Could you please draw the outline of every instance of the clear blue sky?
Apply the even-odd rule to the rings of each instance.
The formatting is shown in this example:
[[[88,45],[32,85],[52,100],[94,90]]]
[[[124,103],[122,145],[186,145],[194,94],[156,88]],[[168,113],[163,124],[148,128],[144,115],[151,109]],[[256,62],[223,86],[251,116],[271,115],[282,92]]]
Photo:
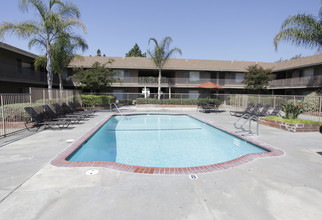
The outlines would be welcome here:
[[[179,47],[183,51],[183,56],[177,55],[176,58],[197,59],[263,61],[272,62],[281,58],[288,59],[298,54],[308,56],[316,53],[316,49],[307,49],[282,42],[279,46],[279,50],[276,52],[273,45],[273,38],[280,29],[282,22],[289,16],[299,13],[307,13],[317,16],[321,4],[320,0],[157,0],[119,0],[115,1],[101,0],[73,0],[78,6],[81,12],[81,20],[87,27],[85,38],[90,48],[82,55],[96,55],[97,48],[108,56],[124,56],[137,42],[143,52],[149,48],[148,43],[149,38],[153,37],[159,40],[167,36],[171,36],[173,40],[172,46]],[[23,13],[18,7],[18,0],[0,0],[0,24],[4,21],[20,21],[33,18],[34,12]],[[4,42],[37,54],[45,54],[38,48],[28,49],[28,41],[19,39],[14,36],[6,35]]]

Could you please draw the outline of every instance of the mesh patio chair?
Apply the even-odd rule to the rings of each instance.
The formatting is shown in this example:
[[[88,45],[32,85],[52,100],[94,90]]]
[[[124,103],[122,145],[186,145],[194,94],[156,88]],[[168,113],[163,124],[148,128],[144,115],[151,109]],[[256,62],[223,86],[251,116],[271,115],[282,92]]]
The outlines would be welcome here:
[[[267,115],[268,116],[281,116],[280,111],[282,110],[281,106],[277,105],[278,106],[275,106],[274,110],[272,112]]]
[[[268,115],[268,111],[271,106],[272,105],[269,104],[265,105],[261,111],[257,114],[255,115],[259,117],[267,116]]]
[[[38,127],[37,130],[42,126],[45,126],[44,129],[49,128],[53,129],[54,131],[54,126],[56,126],[61,129],[69,127],[70,121],[44,121],[42,117],[31,107],[24,107],[25,111],[29,114],[31,118],[26,121],[25,126],[29,131],[29,129],[27,126],[28,123],[33,123],[34,125],[34,126]]]
[[[250,112],[254,106],[254,105],[253,103],[249,103],[244,111],[231,111],[229,112],[231,116],[241,116],[245,114]]]
[[[73,111],[66,103],[62,103],[62,105],[61,106],[65,113],[70,114],[79,115],[83,115],[84,117],[88,117],[93,116],[93,113],[91,113],[84,111]]]
[[[54,107],[57,114],[61,117],[78,118],[76,119],[81,120],[85,119],[85,116],[84,115],[74,114],[70,114],[64,111],[61,106],[57,104],[53,104],[53,108]]]
[[[65,121],[63,120],[70,121],[72,123],[77,123],[79,122],[81,118],[73,117],[64,116],[60,117],[56,114],[54,112],[48,105],[42,105],[42,106],[44,110],[44,111],[51,120],[56,120]]]

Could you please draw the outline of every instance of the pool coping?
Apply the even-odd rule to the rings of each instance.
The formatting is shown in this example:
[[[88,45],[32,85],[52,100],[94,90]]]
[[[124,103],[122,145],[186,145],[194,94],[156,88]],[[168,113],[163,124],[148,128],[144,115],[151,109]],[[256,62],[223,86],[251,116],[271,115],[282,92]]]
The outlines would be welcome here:
[[[177,115],[187,115],[195,119],[228,133],[248,142],[256,145],[264,149],[269,150],[269,152],[261,153],[251,153],[229,161],[209,165],[194,167],[177,168],[157,167],[148,167],[129,165],[114,162],[106,161],[67,161],[66,159],[90,137],[94,133],[105,123],[112,117],[119,114],[112,114],[104,119],[99,123],[93,127],[81,137],[74,142],[70,145],[64,150],[55,157],[51,162],[52,165],[62,167],[99,167],[110,168],[115,170],[134,173],[147,174],[160,174],[181,175],[185,175],[210,172],[223,170],[234,167],[242,165],[252,161],[258,158],[280,156],[285,155],[284,151],[263,142],[257,141],[247,137],[237,134],[211,122],[190,114],[176,113],[167,113],[166,114]],[[130,115],[153,114],[164,114],[166,113],[127,113],[122,115]]]

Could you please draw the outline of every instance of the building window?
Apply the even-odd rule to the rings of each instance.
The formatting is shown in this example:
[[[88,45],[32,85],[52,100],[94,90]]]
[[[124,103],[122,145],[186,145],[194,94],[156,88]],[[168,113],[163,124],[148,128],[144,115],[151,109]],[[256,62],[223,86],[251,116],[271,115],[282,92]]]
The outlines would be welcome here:
[[[22,60],[17,58],[16,61],[16,65],[19,73],[22,73]]]
[[[305,69],[300,71],[300,77],[311,78],[315,77],[314,76],[314,68],[309,68],[311,69]]]
[[[113,96],[115,96],[117,100],[122,100],[126,98],[126,94],[124,93],[125,91],[121,89],[114,89],[113,92]]]
[[[115,74],[116,73],[114,77],[114,78],[118,78],[123,81],[124,79],[124,72],[126,71],[122,70],[115,70]]]
[[[200,72],[189,72],[189,80],[192,81],[199,81],[200,79]]]
[[[195,90],[189,90],[189,99],[195,99],[199,98],[199,91]]]
[[[244,76],[244,74],[242,73],[235,73],[235,82],[240,83],[245,79]]]

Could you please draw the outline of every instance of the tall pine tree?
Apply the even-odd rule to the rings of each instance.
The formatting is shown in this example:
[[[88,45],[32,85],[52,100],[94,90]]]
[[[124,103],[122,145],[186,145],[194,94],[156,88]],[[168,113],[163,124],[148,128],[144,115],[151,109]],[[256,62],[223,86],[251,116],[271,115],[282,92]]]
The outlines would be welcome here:
[[[139,47],[137,43],[136,42],[134,46],[127,54],[126,52],[126,57],[146,57],[146,53],[141,54],[143,53],[142,52]]]

